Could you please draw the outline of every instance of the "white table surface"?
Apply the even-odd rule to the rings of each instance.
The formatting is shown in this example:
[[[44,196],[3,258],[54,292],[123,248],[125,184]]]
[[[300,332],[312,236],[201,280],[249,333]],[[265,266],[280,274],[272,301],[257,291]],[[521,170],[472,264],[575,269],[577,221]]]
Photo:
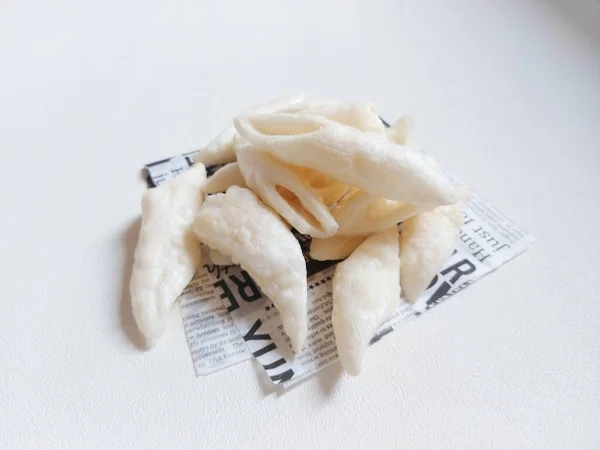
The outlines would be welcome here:
[[[600,243],[600,46],[552,2],[506,1],[219,1],[174,0],[84,2],[5,0],[0,12],[0,448],[262,448],[405,448],[600,449]],[[419,142],[457,176],[538,239],[531,250],[371,349],[360,378],[340,377],[336,366],[286,392],[271,392],[259,382],[254,365],[246,363],[205,378],[195,378],[179,314],[174,310],[165,339],[152,352],[139,351],[126,293],[141,195],[145,187],[139,171],[143,163],[197,148],[213,137],[230,117],[251,105],[299,91],[322,98],[372,100],[390,121],[408,111],[416,117]]]

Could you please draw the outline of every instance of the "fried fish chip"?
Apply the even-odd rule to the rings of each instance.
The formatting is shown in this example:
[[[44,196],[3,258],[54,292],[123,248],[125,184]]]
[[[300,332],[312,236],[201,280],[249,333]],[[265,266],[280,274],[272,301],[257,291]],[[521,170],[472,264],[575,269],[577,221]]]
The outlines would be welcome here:
[[[208,180],[205,187],[205,193],[210,194],[224,192],[231,186],[247,187],[237,162],[232,162],[222,167],[213,174]]]
[[[219,266],[224,266],[233,265],[233,262],[230,256],[226,255],[215,249],[210,248],[209,253],[209,258],[212,263],[213,264]]]
[[[443,265],[452,254],[455,248],[458,235],[463,222],[462,202],[453,205],[443,206],[427,212],[421,213],[407,220],[403,224],[400,239],[400,258],[402,262],[400,277],[400,281],[404,297],[409,301],[413,302],[417,300]]]
[[[374,196],[356,188],[351,188],[348,192],[331,210],[332,215],[339,225],[337,236],[366,236],[389,228],[418,213],[422,209],[415,205],[405,202],[396,201]]]
[[[410,116],[403,116],[393,123],[390,127],[385,130],[387,136],[389,140],[403,146],[410,146],[414,144],[414,136],[415,128],[414,119]]]
[[[306,339],[307,331],[307,293],[306,266],[300,245],[282,219],[258,199],[256,195],[247,189],[232,186],[223,194],[214,194],[207,198],[193,221],[193,231],[200,240],[221,253],[230,256],[233,262],[242,266],[250,275],[266,295],[271,299],[281,315],[284,328],[291,341],[294,352],[300,353]]]
[[[310,256],[314,259],[320,261],[335,260],[339,260],[347,258],[366,238],[366,236],[332,236],[325,239],[313,238],[310,245]]]
[[[400,266],[398,232],[395,226],[383,232],[370,236],[344,261],[337,265],[333,279],[333,305],[332,320],[340,362],[347,373],[354,376],[360,373],[362,361],[369,343],[381,323],[400,305],[400,289],[399,276]]]
[[[192,278],[201,259],[200,245],[191,229],[193,218],[203,201],[202,189],[206,181],[206,170],[202,164],[196,164],[193,168],[157,187],[145,192],[142,202],[142,222],[138,244],[135,253],[133,272],[130,287],[133,313],[139,329],[151,344],[163,335],[170,311],[177,298]]]
[[[308,175],[305,170],[299,169],[278,160],[268,153],[256,150],[250,143],[240,146],[236,149],[239,167],[246,183],[266,203],[278,213],[299,232],[316,237],[327,237],[335,234],[338,228],[337,222],[333,218],[323,197],[310,183],[315,180]]]
[[[421,152],[389,141],[386,136],[364,132],[320,116],[285,113],[244,114],[233,121],[240,135],[258,148],[267,152],[282,161],[302,167],[308,167],[321,171],[342,183],[359,188],[368,193],[385,198],[430,208],[455,203],[460,200],[457,189],[440,169],[428,163]]]
[[[345,125],[347,125],[362,131],[371,132],[382,135],[386,135],[386,130],[373,104],[361,102],[340,102],[327,101],[323,102],[305,102],[296,104],[279,111],[284,112],[294,112],[298,114],[314,115],[324,117]]]
[[[197,152],[191,155],[192,160],[203,164],[206,166],[219,165],[234,162],[236,158],[234,147],[237,139],[239,135],[232,122],[227,127],[222,130],[217,137]],[[305,97],[302,93],[285,99],[273,102],[267,104],[253,109],[253,113],[265,113],[283,110],[303,101]]]

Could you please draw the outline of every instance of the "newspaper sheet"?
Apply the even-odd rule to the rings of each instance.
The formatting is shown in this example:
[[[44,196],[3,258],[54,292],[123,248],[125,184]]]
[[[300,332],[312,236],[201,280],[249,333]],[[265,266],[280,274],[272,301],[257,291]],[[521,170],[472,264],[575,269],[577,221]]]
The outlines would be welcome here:
[[[265,296],[247,273],[238,266],[214,266],[203,251],[203,265],[199,267],[195,277],[180,298],[180,307],[186,334],[197,375],[205,375],[255,357],[274,383],[286,386],[297,382],[338,360],[331,318],[333,301],[331,284],[336,262],[312,261],[308,253],[310,238],[296,233],[304,253],[307,265],[309,313],[308,338],[302,354],[294,356],[289,339],[284,332],[280,316],[270,299]],[[533,241],[532,237],[500,214],[489,204],[475,194],[463,211],[465,218],[455,252],[414,305],[402,301],[397,311],[382,324],[371,343],[376,342],[406,322],[418,317],[524,251]],[[194,163],[188,154],[146,165],[149,186],[154,187],[188,169]],[[210,167],[207,172],[212,175],[219,167]]]

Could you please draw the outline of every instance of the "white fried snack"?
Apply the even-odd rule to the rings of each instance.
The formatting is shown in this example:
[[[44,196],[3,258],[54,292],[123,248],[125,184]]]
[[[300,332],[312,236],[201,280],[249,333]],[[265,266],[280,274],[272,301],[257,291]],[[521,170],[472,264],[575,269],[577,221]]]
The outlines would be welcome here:
[[[205,187],[206,194],[210,194],[224,192],[231,186],[247,187],[237,162],[233,162],[228,164],[227,164],[216,171],[208,180]]]
[[[400,145],[409,146],[414,145],[414,140],[415,126],[414,119],[410,116],[403,116],[395,122],[385,131],[389,140],[396,143]]]
[[[338,228],[337,223],[332,216],[329,210],[328,203],[337,201],[348,187],[326,179],[320,180],[312,170],[303,170],[277,160],[270,154],[256,150],[251,144],[247,143],[236,147],[239,167],[246,183],[260,198],[277,212],[291,225],[301,233],[317,237],[327,237],[335,234]],[[317,188],[312,186],[316,180]]]
[[[310,245],[310,255],[313,259],[321,261],[334,260],[339,260],[347,258],[366,238],[366,236],[352,236],[348,237],[342,236],[333,236],[323,239],[313,238]]]
[[[207,197],[193,223],[193,230],[199,239],[222,254],[231,256],[233,262],[240,264],[250,275],[263,291],[274,303],[281,315],[284,328],[291,341],[294,351],[300,354],[307,335],[307,276],[305,262],[300,245],[286,225],[279,216],[260,201],[250,190],[233,186],[224,194],[217,194]]]
[[[413,302],[417,300],[443,265],[452,254],[455,248],[458,234],[463,224],[462,203],[440,207],[430,211],[421,213],[403,222],[400,240],[400,258],[402,262],[400,281],[404,297],[409,301]]]
[[[209,249],[209,258],[212,263],[213,264],[219,266],[224,266],[233,265],[233,262],[231,257],[222,253],[215,249],[210,248],[212,249]]]
[[[441,170],[428,162],[419,151],[390,142],[385,135],[364,132],[323,117],[314,115],[284,113],[245,114],[235,119],[234,123],[241,136],[258,148],[268,152],[277,158],[290,164],[319,170],[342,183],[359,188],[368,193],[390,199],[430,208],[442,205],[455,203],[460,200],[457,190]]]
[[[362,361],[369,343],[377,329],[388,316],[397,309],[400,299],[399,273],[400,267],[398,233],[395,226],[383,232],[370,236],[344,261],[337,265],[333,281],[333,305],[332,320],[340,362],[347,373],[354,376],[360,373]]]
[[[217,135],[218,136],[197,152],[191,155],[194,162],[203,164],[206,166],[225,164],[235,161],[234,142],[235,139],[238,134],[236,130],[232,125],[229,125]]]
[[[142,202],[142,222],[138,244],[135,253],[133,272],[130,287],[133,313],[139,328],[150,344],[163,335],[170,311],[177,298],[192,278],[201,259],[200,245],[191,229],[192,221],[203,200],[202,188],[206,181],[205,167],[201,164],[196,164],[193,168],[157,187],[145,192]]]
[[[319,102],[312,102],[302,102],[281,110],[279,112],[293,112],[300,114],[315,115],[325,117],[332,120],[352,127],[362,131],[386,135],[386,130],[373,104],[360,102],[335,102],[331,101]]]
[[[201,163],[207,166],[217,165],[230,163],[236,160],[235,150],[234,148],[239,135],[231,122],[216,138],[190,157],[195,161]],[[303,101],[305,97],[302,93],[286,99],[273,102],[267,104],[253,109],[253,113],[265,113],[283,110]]]
[[[331,210],[332,215],[340,227],[337,232],[337,236],[364,236],[385,230],[418,213],[421,209],[415,205],[405,202],[396,201],[374,196],[356,188],[351,188],[347,193]]]

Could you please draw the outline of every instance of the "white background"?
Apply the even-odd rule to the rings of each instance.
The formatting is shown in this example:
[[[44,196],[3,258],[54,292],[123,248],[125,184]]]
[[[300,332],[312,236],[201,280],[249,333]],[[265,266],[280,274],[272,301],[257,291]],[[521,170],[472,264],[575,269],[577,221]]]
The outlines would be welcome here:
[[[0,448],[303,448],[455,448],[600,449],[600,228],[600,46],[562,2],[449,0],[445,1],[221,1],[171,0],[86,2],[6,0],[0,5],[0,420]],[[373,100],[389,121],[408,111],[416,116],[418,142],[459,178],[538,238],[530,251],[370,350],[362,376],[351,380],[334,367],[285,393],[269,392],[250,362],[206,378],[195,378],[178,311],[174,312],[165,339],[151,352],[140,351],[127,296],[132,253],[136,242],[140,197],[145,187],[139,170],[144,163],[197,148],[212,138],[232,115],[257,103],[301,91],[320,98]]]

